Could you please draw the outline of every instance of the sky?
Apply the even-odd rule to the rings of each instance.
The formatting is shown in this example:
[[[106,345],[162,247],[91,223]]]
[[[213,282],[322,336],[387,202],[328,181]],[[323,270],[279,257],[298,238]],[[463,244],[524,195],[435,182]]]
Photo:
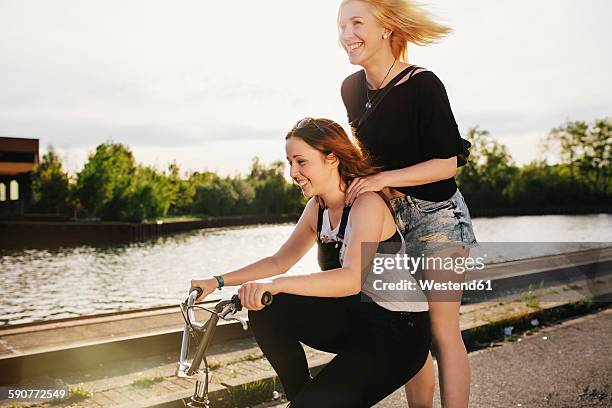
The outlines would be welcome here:
[[[174,159],[183,170],[199,171],[210,170],[225,175],[246,174],[255,155],[265,162],[284,159],[284,135],[295,122],[305,116],[325,117],[336,120],[349,130],[339,91],[342,78],[361,68],[351,65],[337,41],[337,0],[275,0],[216,2],[211,1],[111,0],[0,0],[0,136],[40,138],[41,154],[52,145],[59,152],[71,174],[78,171],[98,144],[111,140],[129,145],[139,162],[163,169]],[[607,43],[612,36],[612,3],[607,0],[430,0],[425,6],[442,22],[453,28],[453,33],[438,44],[425,47],[410,46],[409,61],[432,71],[443,81],[462,135],[473,125],[490,131],[493,137],[507,145],[516,162],[522,164],[543,156],[539,144],[548,131],[568,120],[587,120],[612,115],[612,54]]]

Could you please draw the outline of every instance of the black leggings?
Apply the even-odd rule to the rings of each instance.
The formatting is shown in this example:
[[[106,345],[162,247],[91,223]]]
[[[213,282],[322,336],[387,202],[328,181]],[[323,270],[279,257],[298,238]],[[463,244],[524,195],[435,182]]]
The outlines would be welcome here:
[[[426,361],[431,341],[428,312],[407,313],[390,311],[372,302],[362,301],[361,295],[339,298],[325,298],[280,294],[275,296],[273,304],[259,311],[249,311],[249,320],[257,342],[279,377],[292,408],[343,408],[370,407],[403,385],[419,371]],[[316,349],[337,354],[316,377],[311,378],[303,348],[300,342]]]

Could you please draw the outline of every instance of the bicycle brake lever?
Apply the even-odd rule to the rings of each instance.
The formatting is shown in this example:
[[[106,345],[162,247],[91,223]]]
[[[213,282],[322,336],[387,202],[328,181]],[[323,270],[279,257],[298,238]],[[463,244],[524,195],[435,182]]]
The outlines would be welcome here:
[[[231,316],[227,316],[225,320],[230,321],[232,320],[240,322],[244,331],[247,331],[248,329],[248,323],[246,319],[242,317],[233,315],[229,315]]]

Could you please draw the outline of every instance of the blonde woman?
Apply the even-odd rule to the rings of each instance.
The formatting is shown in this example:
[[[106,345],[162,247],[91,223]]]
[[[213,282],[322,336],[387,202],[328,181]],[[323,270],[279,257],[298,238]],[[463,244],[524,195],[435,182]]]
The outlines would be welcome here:
[[[421,7],[407,0],[343,0],[340,5],[338,17],[339,40],[351,63],[364,68],[343,80],[341,93],[355,136],[374,159],[374,164],[383,170],[377,174],[353,179],[347,191],[346,198],[348,205],[363,193],[383,190],[390,199],[396,221],[414,256],[435,256],[451,247],[453,257],[466,257],[476,242],[468,209],[454,179],[457,167],[457,157],[462,151],[462,143],[444,86],[438,77],[430,71],[409,64],[407,60],[407,44],[426,45],[448,34],[450,29],[435,22]],[[442,407],[468,407],[470,376],[469,362],[459,326],[460,292],[428,294],[432,336],[438,364]],[[410,408],[433,406],[434,378],[432,358],[430,354],[425,365],[405,386]],[[453,272],[426,269],[423,276],[436,279],[461,281],[464,277]],[[394,79],[400,80],[384,89]]]

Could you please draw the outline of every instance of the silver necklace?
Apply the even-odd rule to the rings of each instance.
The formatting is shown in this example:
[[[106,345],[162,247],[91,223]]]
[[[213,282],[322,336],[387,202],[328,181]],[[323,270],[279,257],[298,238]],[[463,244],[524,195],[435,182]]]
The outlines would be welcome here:
[[[381,87],[384,82],[388,76],[395,64],[397,59],[395,58],[387,73],[381,82],[378,88],[371,98],[370,97],[368,91],[367,80],[365,81],[366,95],[367,99],[368,99],[365,105],[365,108],[368,109],[372,108],[372,102],[371,102],[376,96],[381,89]]]

